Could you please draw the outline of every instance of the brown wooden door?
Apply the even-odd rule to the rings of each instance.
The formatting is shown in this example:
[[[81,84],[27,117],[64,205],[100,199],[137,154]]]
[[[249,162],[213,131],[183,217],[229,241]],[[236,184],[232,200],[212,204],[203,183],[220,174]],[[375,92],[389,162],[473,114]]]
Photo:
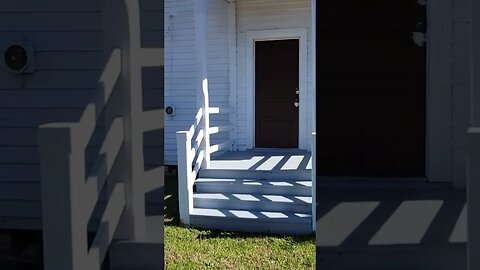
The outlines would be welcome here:
[[[317,56],[317,134],[318,140],[317,152],[319,174],[333,176],[376,176],[421,177],[425,176],[426,74],[426,46],[413,38],[412,32],[425,32],[426,24],[426,7],[419,4],[417,0],[377,0],[367,1],[347,0],[343,1],[325,0],[317,2]]]
[[[299,40],[289,40],[261,41],[255,42],[255,147],[260,148],[298,148],[298,127],[299,109],[294,104],[298,96],[296,92],[299,86]]]

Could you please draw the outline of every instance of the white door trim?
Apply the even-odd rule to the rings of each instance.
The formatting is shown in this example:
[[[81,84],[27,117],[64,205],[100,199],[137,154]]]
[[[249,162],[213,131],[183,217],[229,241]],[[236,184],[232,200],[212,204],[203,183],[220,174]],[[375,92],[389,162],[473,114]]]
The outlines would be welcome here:
[[[308,101],[307,74],[308,69],[307,46],[307,28],[292,28],[290,29],[260,30],[246,32],[246,59],[247,99],[246,103],[247,111],[247,148],[252,150],[255,146],[255,91],[255,83],[254,51],[254,41],[274,40],[295,39],[299,39],[299,133],[299,139],[298,144],[300,149],[307,150],[307,111]]]

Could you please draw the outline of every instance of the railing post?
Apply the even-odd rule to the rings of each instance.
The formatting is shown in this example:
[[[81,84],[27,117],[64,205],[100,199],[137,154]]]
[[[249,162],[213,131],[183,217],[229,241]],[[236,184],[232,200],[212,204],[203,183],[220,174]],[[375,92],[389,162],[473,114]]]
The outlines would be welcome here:
[[[95,269],[89,263],[87,257],[88,252],[87,225],[88,219],[85,215],[82,206],[82,196],[85,180],[83,152],[75,151],[74,147],[79,147],[72,137],[71,127],[65,124],[51,124],[40,127],[38,140],[41,171],[42,213],[44,248],[44,263],[45,269],[54,270],[72,269],[72,270]]]
[[[467,248],[467,254],[468,260],[467,264],[469,270],[480,269],[480,250],[480,215],[478,209],[480,209],[480,132],[480,128],[470,128],[467,133],[468,141],[467,175],[467,214],[468,218],[467,233],[468,237]]]
[[[312,158],[312,191],[311,189],[312,197],[312,231],[316,231],[316,132],[312,132],[312,150],[311,154]]]
[[[192,167],[193,157],[191,157],[191,140],[188,135],[188,131],[179,131],[176,136],[177,142],[178,179],[178,190],[179,212],[181,222],[185,225],[190,225],[190,213],[193,209],[193,192],[191,183]]]
[[[197,82],[197,99],[198,107],[203,109],[203,125],[204,139],[202,144],[202,148],[204,151],[204,160],[202,164],[202,168],[209,168],[210,164],[210,141],[209,126],[210,128],[209,119],[209,97],[208,82],[207,69],[206,46],[206,4],[205,0],[191,0],[194,1],[195,31],[196,56]]]

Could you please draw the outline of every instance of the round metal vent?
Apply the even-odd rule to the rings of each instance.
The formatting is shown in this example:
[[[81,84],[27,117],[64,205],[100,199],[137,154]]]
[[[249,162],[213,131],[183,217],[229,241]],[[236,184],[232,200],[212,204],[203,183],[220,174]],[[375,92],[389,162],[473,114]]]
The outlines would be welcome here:
[[[4,60],[8,68],[14,71],[20,72],[25,69],[28,63],[28,55],[27,50],[23,47],[19,45],[12,45],[5,51]]]

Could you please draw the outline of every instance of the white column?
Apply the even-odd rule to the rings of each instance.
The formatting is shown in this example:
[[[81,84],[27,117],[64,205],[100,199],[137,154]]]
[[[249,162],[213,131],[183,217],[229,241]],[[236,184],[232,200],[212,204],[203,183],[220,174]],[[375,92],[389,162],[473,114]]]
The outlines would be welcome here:
[[[237,148],[237,126],[236,95],[237,73],[237,68],[236,70],[237,63],[236,59],[237,57],[236,50],[237,46],[236,31],[236,5],[235,0],[228,0],[228,35],[229,57],[229,89],[230,87],[229,99],[230,109],[229,113],[230,119],[230,137],[232,148],[229,150],[235,151]]]
[[[316,96],[316,0],[311,0],[311,39],[312,45],[310,50],[310,54],[312,58],[312,118],[312,124],[311,122],[312,130],[311,142],[312,148],[312,206],[312,230],[316,232],[316,159]]]
[[[477,127],[480,127],[480,0],[471,0],[471,24],[472,28],[471,33],[471,62],[471,125],[473,128],[469,129],[468,134],[467,193],[467,198],[468,228],[467,233],[468,237],[467,252],[467,264],[469,270],[480,269],[480,177],[480,129]]]
[[[204,114],[203,125],[204,139],[202,145],[204,152],[204,161],[202,164],[202,168],[208,168],[210,164],[210,150],[209,121],[209,97],[208,84],[207,69],[206,46],[206,0],[191,0],[194,1],[195,29],[196,60],[197,78],[197,101],[198,107],[203,109]]]
[[[311,43],[312,43],[310,51],[310,56],[312,60],[312,116],[312,132],[316,132],[316,0],[311,0]]]

